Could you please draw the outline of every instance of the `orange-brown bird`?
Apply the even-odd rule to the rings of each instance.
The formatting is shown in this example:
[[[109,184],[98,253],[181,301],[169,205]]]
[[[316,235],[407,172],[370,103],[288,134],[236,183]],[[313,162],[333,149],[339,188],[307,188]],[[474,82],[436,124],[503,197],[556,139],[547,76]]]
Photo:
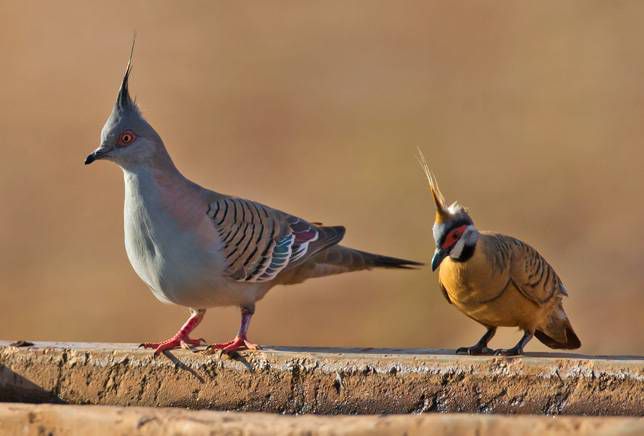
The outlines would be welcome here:
[[[501,234],[477,230],[467,210],[456,202],[448,206],[422,153],[419,149],[420,163],[427,177],[436,209],[433,233],[436,247],[432,260],[432,271],[439,269],[439,284],[446,299],[466,315],[486,327],[487,331],[474,346],[458,348],[457,353],[480,354],[520,355],[528,342],[535,336],[548,347],[558,349],[575,349],[581,347],[581,343],[574,331],[562,306],[562,298],[567,295],[566,289],[550,264],[533,248],[520,240]],[[498,327],[507,327],[516,326],[524,331],[524,335],[515,346],[509,349],[491,350],[488,346]]]

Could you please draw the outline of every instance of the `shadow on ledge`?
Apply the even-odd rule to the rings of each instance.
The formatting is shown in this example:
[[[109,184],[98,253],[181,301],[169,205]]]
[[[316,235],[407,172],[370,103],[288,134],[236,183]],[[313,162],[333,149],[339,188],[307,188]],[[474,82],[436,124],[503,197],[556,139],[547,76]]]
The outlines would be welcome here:
[[[26,378],[14,372],[9,368],[4,365],[0,364],[0,402],[44,403],[67,404],[58,395],[54,390],[48,390],[32,382]]]

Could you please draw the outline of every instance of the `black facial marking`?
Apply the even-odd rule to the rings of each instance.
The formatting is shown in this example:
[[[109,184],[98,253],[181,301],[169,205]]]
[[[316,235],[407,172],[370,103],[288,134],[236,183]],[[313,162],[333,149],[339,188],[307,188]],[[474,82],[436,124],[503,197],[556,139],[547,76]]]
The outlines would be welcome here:
[[[468,260],[474,255],[476,248],[477,244],[472,244],[474,245],[464,245],[464,246],[459,255],[455,258],[451,256],[450,257],[454,260],[458,262],[464,262]]]

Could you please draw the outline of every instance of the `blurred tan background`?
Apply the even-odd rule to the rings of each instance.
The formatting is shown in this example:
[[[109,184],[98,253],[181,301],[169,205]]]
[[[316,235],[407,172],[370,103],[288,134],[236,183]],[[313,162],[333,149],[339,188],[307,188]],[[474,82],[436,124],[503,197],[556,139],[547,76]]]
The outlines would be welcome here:
[[[158,303],[131,269],[124,252],[122,222],[123,182],[119,168],[105,161],[85,168],[82,160],[98,143],[100,129],[113,104],[135,29],[138,35],[131,89],[148,119],[161,134],[180,169],[193,180],[215,190],[255,199],[314,221],[347,226],[345,244],[380,253],[428,261],[432,252],[433,206],[414,156],[416,145],[424,149],[448,199],[469,205],[478,227],[512,234],[534,245],[555,266],[571,293],[565,305],[587,353],[644,354],[644,205],[642,201],[644,144],[644,3],[638,1],[446,2],[346,1],[304,2],[10,1],[0,0],[0,332],[2,339],[125,341],[161,340],[173,334],[186,317],[186,309]],[[275,288],[258,306],[250,338],[264,344],[334,346],[453,347],[473,344],[484,330],[445,302],[428,267],[416,272],[374,271],[314,280],[298,286]],[[239,325],[237,308],[212,309],[197,333],[211,341],[230,340]],[[513,345],[520,333],[507,328],[492,342],[495,347]],[[527,347],[530,351],[546,349],[535,340]]]

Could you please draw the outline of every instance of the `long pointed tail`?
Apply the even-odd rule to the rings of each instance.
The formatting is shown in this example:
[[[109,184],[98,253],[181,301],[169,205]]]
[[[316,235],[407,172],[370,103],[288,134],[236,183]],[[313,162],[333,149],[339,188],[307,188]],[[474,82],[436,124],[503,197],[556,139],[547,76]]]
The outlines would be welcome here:
[[[342,259],[340,264],[344,264],[357,269],[384,268],[405,269],[415,269],[424,265],[425,264],[419,262],[398,258],[381,255],[344,247],[338,246]]]
[[[419,262],[375,254],[362,251],[338,245],[335,245],[321,251],[314,256],[302,265],[284,275],[282,282],[284,284],[290,284],[299,283],[309,278],[320,277],[354,271],[367,270],[374,268],[405,269],[415,269],[425,264]]]

